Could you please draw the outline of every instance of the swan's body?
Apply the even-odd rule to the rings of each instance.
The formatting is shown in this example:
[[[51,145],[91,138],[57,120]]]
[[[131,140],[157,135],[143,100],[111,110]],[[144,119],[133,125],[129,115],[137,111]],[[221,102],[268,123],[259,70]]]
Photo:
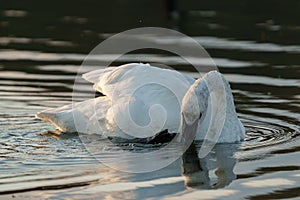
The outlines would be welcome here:
[[[129,64],[118,67],[114,67],[93,71],[83,75],[83,78],[93,83],[95,89],[106,95],[71,105],[46,110],[39,113],[35,116],[45,121],[53,124],[62,131],[67,132],[77,132],[103,134],[107,136],[129,139],[147,137],[166,129],[170,132],[181,132],[183,120],[189,124],[193,123],[198,125],[196,137],[197,140],[212,139],[205,136],[209,128],[209,122],[218,120],[218,118],[210,120],[210,118],[215,116],[210,102],[210,96],[206,84],[215,84],[216,77],[221,77],[224,87],[226,95],[226,118],[218,142],[234,142],[242,140],[245,134],[245,129],[237,117],[230,88],[228,83],[220,73],[214,71],[209,73],[202,78],[196,81],[191,77],[182,74],[174,70],[170,70],[153,67],[147,64]],[[203,114],[199,120],[199,113]],[[76,120],[74,124],[74,116]]]

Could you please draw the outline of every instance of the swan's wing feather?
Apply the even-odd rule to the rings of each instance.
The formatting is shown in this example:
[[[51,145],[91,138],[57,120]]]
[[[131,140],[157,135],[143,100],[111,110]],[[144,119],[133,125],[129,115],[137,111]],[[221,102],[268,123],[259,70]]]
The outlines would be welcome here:
[[[141,83],[145,82],[145,79],[149,81],[155,82],[160,79],[169,80],[170,83],[175,82],[173,83],[188,82],[189,84],[193,84],[195,80],[191,77],[178,72],[174,70],[164,69],[153,67],[148,64],[134,63],[129,63],[131,64],[126,64],[119,67],[110,67],[96,70],[83,74],[82,77],[86,80],[94,84],[94,89],[112,98],[112,93],[117,90],[120,94],[127,94],[134,88],[134,85],[138,85]],[[179,82],[174,81],[176,78]],[[116,90],[116,85],[118,86]]]
[[[126,64],[119,67],[109,67],[102,69],[94,70],[89,72],[82,75],[82,78],[92,83],[94,83],[94,89],[106,95],[103,91],[103,89],[99,83],[103,80],[104,81],[112,83],[112,82],[117,81],[125,74],[133,68],[140,64],[133,63],[129,63],[131,64]]]
[[[102,88],[98,86],[98,83],[102,78],[105,74],[109,74],[113,71],[114,71],[116,67],[107,67],[109,68],[100,69],[91,71],[82,75],[82,78],[92,83],[94,83],[94,89],[102,93],[103,93]]]
[[[115,69],[117,67],[107,67],[109,68],[105,68],[91,71],[86,73],[82,75],[82,78],[90,82],[96,84],[94,83],[98,83],[101,78],[105,73],[109,73]]]

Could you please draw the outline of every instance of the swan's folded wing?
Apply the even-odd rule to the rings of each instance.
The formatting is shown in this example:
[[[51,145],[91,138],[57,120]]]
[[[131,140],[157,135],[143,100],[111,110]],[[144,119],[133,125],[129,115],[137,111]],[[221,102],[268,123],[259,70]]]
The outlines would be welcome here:
[[[180,108],[182,99],[192,83],[194,82],[194,79],[174,70],[164,69],[150,66],[149,64],[144,64],[132,63],[115,68],[112,72],[104,74],[101,78],[97,86],[112,102],[114,111],[112,114],[111,118],[117,120],[122,130],[134,128],[134,130],[142,130],[136,132],[150,132],[148,131],[144,131],[144,127],[153,127],[154,133],[157,129],[164,128],[160,130],[167,129],[172,132],[177,131],[180,118]],[[152,113],[151,118],[149,113],[153,105],[159,105],[160,109],[160,112],[157,111]]]

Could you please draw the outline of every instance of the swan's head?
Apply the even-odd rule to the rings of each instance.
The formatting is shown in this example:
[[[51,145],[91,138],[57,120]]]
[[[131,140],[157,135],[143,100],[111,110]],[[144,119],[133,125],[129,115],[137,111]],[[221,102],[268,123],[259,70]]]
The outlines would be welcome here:
[[[198,127],[201,123],[203,120],[205,115],[206,115],[208,104],[208,90],[207,86],[204,82],[204,78],[199,78],[189,89],[185,95],[182,101],[182,106],[181,110],[182,116],[182,121],[181,126],[182,134],[184,138],[188,138],[194,140],[195,136],[196,136]]]
[[[232,94],[229,83],[226,80],[223,75],[216,71],[211,71],[200,78],[190,87],[183,99],[182,104],[182,130],[183,134],[193,134],[197,140],[202,140],[206,139],[210,141],[216,141],[220,143],[228,143],[240,141],[245,138],[245,129],[238,118],[236,113]],[[188,131],[185,130],[193,128],[194,132]]]

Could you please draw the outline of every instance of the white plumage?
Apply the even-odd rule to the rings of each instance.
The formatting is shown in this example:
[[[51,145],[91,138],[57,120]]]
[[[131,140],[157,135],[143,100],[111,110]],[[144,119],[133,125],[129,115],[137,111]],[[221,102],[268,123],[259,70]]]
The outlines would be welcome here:
[[[53,108],[37,113],[36,117],[41,119],[54,125],[63,132],[80,132],[90,134],[94,133],[114,137],[114,136],[128,139],[137,138],[150,137],[161,131],[166,129],[170,132],[181,133],[184,123],[190,124],[194,122],[198,124],[196,139],[201,140],[205,139],[214,140],[213,131],[219,132],[214,126],[218,126],[218,120],[221,121],[225,116],[224,124],[219,131],[221,134],[217,142],[234,142],[242,140],[245,135],[245,130],[236,114],[231,91],[228,83],[221,74],[215,71],[210,72],[196,81],[193,78],[173,70],[163,69],[151,66],[147,64],[139,64],[133,63],[115,67],[111,67],[90,72],[83,75],[83,78],[90,82],[94,83],[94,88],[106,96],[92,99],[71,105],[64,106],[59,108]],[[220,94],[224,94],[222,99]],[[216,109],[214,105],[219,105]]]

